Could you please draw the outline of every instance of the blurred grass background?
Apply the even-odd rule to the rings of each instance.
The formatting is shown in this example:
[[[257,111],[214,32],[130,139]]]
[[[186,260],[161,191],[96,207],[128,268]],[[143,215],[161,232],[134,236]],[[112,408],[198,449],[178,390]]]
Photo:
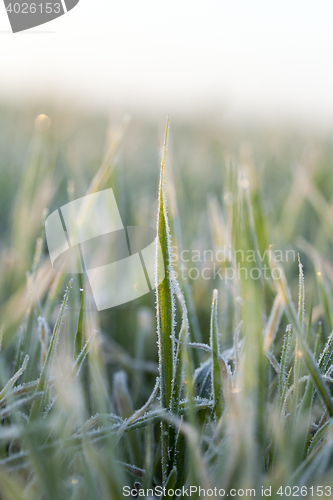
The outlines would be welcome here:
[[[331,244],[326,238],[319,218],[304,194],[297,173],[303,168],[329,204],[331,191],[332,139],[330,133],[306,126],[284,123],[278,124],[250,121],[228,123],[213,114],[172,119],[169,162],[175,187],[182,234],[182,249],[205,251],[217,247],[213,228],[212,199],[222,206],[227,190],[227,166],[232,163],[250,175],[252,187],[256,188],[258,208],[265,214],[263,225],[269,242],[278,248],[300,250],[297,243],[300,236],[316,245],[319,240],[322,255],[329,259]],[[45,209],[51,212],[68,201],[68,185],[75,187],[72,197],[78,198],[84,195],[101,162],[108,145],[114,140],[123,118],[119,111],[110,116],[68,107],[64,109],[45,103],[25,108],[1,105],[0,123],[1,179],[0,188],[2,265],[7,269],[2,275],[4,281],[9,273],[10,278],[0,290],[2,304],[25,283],[25,274],[30,268]],[[162,130],[165,118],[140,115],[132,116],[112,163],[112,173],[105,187],[113,187],[124,224],[155,226]],[[99,314],[104,330],[133,356],[136,348],[137,310],[143,305],[154,311],[155,295],[152,291],[148,296]],[[210,316],[209,305],[212,289],[220,286],[224,294],[227,287],[215,280],[193,280],[189,278],[200,328],[206,341],[209,334],[206,327]],[[45,130],[38,130],[34,121],[41,112],[50,117],[50,127]],[[297,263],[286,262],[288,276],[298,281]],[[307,281],[313,284],[313,267],[303,253]],[[146,348],[151,359],[157,360],[157,353],[153,342],[149,342]],[[29,206],[24,198],[24,189],[31,189]],[[154,325],[151,321],[150,340],[154,338]],[[311,286],[309,296],[317,293],[316,287]],[[15,281],[7,268],[8,264],[14,271]],[[190,265],[205,267],[205,263],[194,263]],[[47,259],[47,248],[44,244],[44,254]]]
[[[71,199],[84,196],[110,145],[117,141],[122,122],[124,131],[108,167],[110,172],[104,187],[113,187],[124,225],[155,226],[163,130],[165,117],[137,115],[125,119],[117,112],[110,116],[74,108],[61,109],[47,103],[26,108],[7,107],[2,103],[0,107],[0,309],[4,332],[0,385],[1,389],[23,361],[17,354],[19,338],[30,332],[30,343],[21,351],[34,356],[23,376],[23,383],[39,378],[39,349],[34,344],[38,326],[39,304],[32,314],[24,301],[28,272],[28,296],[34,293],[29,281],[39,267],[44,265],[45,284],[38,282],[41,292],[41,308],[49,311],[48,323],[52,331],[55,324],[61,298],[71,277],[67,275],[51,300],[51,291],[57,275],[51,271],[45,241],[41,239],[38,248],[38,238],[43,238],[43,222],[47,210],[51,212]],[[226,122],[220,116],[171,117],[171,132],[169,148],[170,209],[171,231],[176,247],[181,233],[182,249],[201,251],[220,248],[225,241],[230,199],[230,173],[233,169],[245,175],[249,181],[260,250],[272,245],[284,251],[292,249],[300,253],[304,267],[307,311],[313,301],[312,329],[316,331],[319,320],[323,323],[321,348],[331,332],[332,323],[331,268],[333,221],[332,217],[332,132],[305,125],[246,122]],[[93,386],[100,383],[112,401],[110,409],[126,418],[146,401],[154,387],[157,368],[155,309],[155,292],[137,300],[97,314],[92,303],[88,303],[89,329],[99,329],[107,340],[102,350],[105,363],[101,369],[98,348],[92,358]],[[236,327],[232,304],[235,299],[233,286],[217,280],[185,280],[179,279],[189,306],[190,331],[198,334],[202,341],[209,343],[212,291],[216,288],[219,292],[218,317],[223,349],[231,348]],[[73,341],[80,311],[80,277],[75,277],[64,322],[66,334],[58,347],[62,354]],[[283,264],[296,304],[299,289],[297,260]],[[109,413],[110,408],[90,394],[83,421],[96,413]],[[275,297],[269,285],[261,312],[264,318],[268,317]],[[139,467],[145,466],[132,437],[127,458],[140,459]],[[126,398],[125,381],[118,370],[125,370],[134,409]],[[25,438],[33,457],[37,449],[29,440],[37,438],[32,431]],[[47,128],[34,120],[44,112],[51,122]],[[52,493],[52,483],[45,487],[50,498],[60,498],[60,486]],[[31,494],[43,495],[34,482],[28,482]],[[195,369],[204,357],[193,354]],[[81,498],[96,498],[88,488]],[[281,333],[277,338],[278,353],[283,341]],[[283,318],[280,333],[286,328],[287,320]],[[104,491],[116,491],[113,482]],[[46,427],[40,441],[48,440]],[[178,220],[181,227],[180,234],[174,222]],[[65,395],[62,404],[71,406]],[[61,467],[54,456],[54,468]],[[59,468],[59,478],[67,475]],[[200,270],[206,263],[196,263]]]
[[[221,204],[227,192],[227,165],[232,162],[248,173],[258,192],[257,201],[267,220],[264,225],[270,244],[275,244],[277,248],[298,250],[297,241],[300,236],[313,243],[320,241],[320,250],[328,260],[332,246],[325,237],[320,218],[304,194],[300,173],[302,168],[330,205],[332,186],[331,176],[332,154],[332,139],[329,130],[319,130],[314,127],[294,124],[254,122],[225,122],[219,116],[196,116],[172,119],[169,161],[175,188],[182,229],[182,244],[184,249],[204,251],[214,248],[209,205],[214,198]],[[17,270],[17,282],[11,284],[13,293],[18,283],[22,284],[32,259],[44,209],[52,211],[68,201],[68,183],[73,183],[75,199],[84,195],[103,158],[107,145],[115,136],[123,116],[116,112],[111,117],[96,113],[86,113],[77,108],[58,110],[48,103],[24,108],[7,107],[2,103],[0,110],[0,146],[1,156],[0,169],[1,247],[3,258],[7,258]],[[164,117],[134,115],[131,120],[114,159],[108,186],[114,189],[123,221],[128,225],[147,225],[155,227],[161,141]],[[216,284],[201,279],[193,281],[192,285],[200,324],[203,330],[209,316],[210,292]],[[29,218],[20,223],[14,218],[26,213],[21,190],[26,175],[35,187],[32,196],[38,201]],[[50,117],[51,125],[48,130],[38,131],[34,123],[36,118],[42,112]],[[141,301],[102,314],[108,322],[111,316],[136,310]],[[113,335],[121,343],[124,339],[114,322]],[[142,302],[153,308],[154,298],[153,294]],[[7,299],[9,290],[2,289],[1,303]],[[28,225],[26,239],[17,230]],[[289,271],[297,278],[297,266],[290,266]],[[22,256],[15,253],[21,244],[25,247]]]

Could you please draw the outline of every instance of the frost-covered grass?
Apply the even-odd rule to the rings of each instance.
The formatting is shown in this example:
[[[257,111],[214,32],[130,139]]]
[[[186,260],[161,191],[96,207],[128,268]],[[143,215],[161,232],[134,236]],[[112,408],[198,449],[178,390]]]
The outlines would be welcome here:
[[[333,362],[332,303],[333,267],[330,262],[333,239],[332,207],[329,187],[333,187],[331,144],[325,137],[297,135],[288,140],[282,132],[248,131],[248,141],[237,148],[240,132],[228,135],[225,130],[176,124],[168,151],[169,124],[161,148],[161,169],[156,153],[147,153],[135,142],[135,132],[142,139],[152,137],[149,123],[144,137],[134,123],[134,134],[125,122],[111,134],[101,166],[96,169],[98,149],[88,135],[101,125],[87,121],[78,125],[79,134],[56,125],[48,133],[35,132],[9,214],[4,212],[0,283],[1,310],[0,395],[0,499],[104,500],[123,498],[123,486],[151,488],[158,484],[173,490],[189,485],[221,489],[258,489],[272,487],[273,498],[281,486],[307,487],[308,498],[318,496],[317,486],[333,485]],[[96,313],[86,277],[54,273],[48,259],[43,228],[46,212],[68,200],[112,186],[126,224],[148,225],[157,224],[162,253],[157,253],[156,270],[162,255],[167,277],[160,283],[156,272],[157,290],[137,301],[103,313]],[[202,255],[204,250],[213,249],[214,260],[194,260],[189,264],[212,278],[187,279],[181,271],[180,255]],[[231,281],[213,277],[215,264],[224,272],[241,266],[243,271]],[[3,144],[0,155],[9,165],[18,161]],[[280,258],[290,248],[300,257],[286,262]],[[252,279],[265,268],[268,278]],[[131,160],[139,162],[130,173],[126,169]],[[224,260],[218,251],[227,248]]]

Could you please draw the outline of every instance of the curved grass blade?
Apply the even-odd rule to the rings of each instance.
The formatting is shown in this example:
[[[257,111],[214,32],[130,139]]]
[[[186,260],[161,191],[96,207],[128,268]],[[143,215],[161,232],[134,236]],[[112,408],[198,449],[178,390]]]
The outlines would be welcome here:
[[[264,351],[267,352],[272,345],[274,341],[277,330],[279,326],[283,310],[282,298],[280,294],[277,294],[266,326],[264,332]]]
[[[15,384],[18,379],[24,372],[27,366],[27,364],[29,360],[29,356],[27,355],[26,355],[22,365],[21,367],[7,383],[4,388],[0,391],[0,402],[12,388]]]
[[[6,408],[0,411],[0,419],[1,421],[5,419],[9,416],[14,412],[18,410],[23,406],[31,402],[44,396],[44,392],[34,392],[34,393],[23,398],[16,400],[13,404],[9,405],[6,406]]]
[[[170,492],[169,491],[173,493],[177,477],[177,471],[175,467],[171,470],[171,471],[167,479],[165,486],[165,492],[162,496],[161,498],[173,498],[173,495],[168,493]]]
[[[37,392],[43,392],[46,394],[48,384],[48,380],[50,376],[52,366],[55,358],[57,346],[58,344],[60,331],[69,295],[73,280],[71,280],[67,288],[53,332],[50,342],[45,363],[41,374],[37,388]],[[35,400],[32,406],[30,417],[30,421],[34,419],[41,413],[45,396],[42,401]]]
[[[36,390],[38,385],[38,380],[36,380],[25,384],[14,387],[14,389],[10,390],[0,401],[0,408],[8,403],[11,399],[16,397]]]
[[[94,330],[86,342],[84,346],[81,351],[76,358],[74,365],[75,376],[77,376],[79,373],[85,360],[92,342],[97,332],[97,331]]]
[[[320,371],[312,353],[306,343],[298,316],[292,301],[290,292],[283,269],[279,267],[272,254],[271,253],[270,263],[272,270],[272,275],[277,276],[275,280],[278,289],[282,295],[286,313],[299,341],[299,346],[308,369],[316,387],[330,415],[333,416],[333,405],[330,392],[323,379]]]
[[[332,332],[327,340],[323,351],[320,357],[318,362],[321,373],[325,373],[329,367],[329,366],[332,362],[333,352],[333,332]]]

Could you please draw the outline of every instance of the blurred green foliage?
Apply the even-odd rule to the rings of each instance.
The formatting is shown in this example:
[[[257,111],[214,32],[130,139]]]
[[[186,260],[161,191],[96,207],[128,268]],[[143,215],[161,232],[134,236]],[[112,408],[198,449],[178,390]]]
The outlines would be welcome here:
[[[191,485],[225,488],[257,488],[266,487],[331,485],[333,457],[332,384],[332,302],[333,266],[330,262],[333,242],[332,172],[332,137],[329,132],[287,124],[229,123],[217,117],[172,118],[168,154],[163,135],[164,121],[142,116],[124,117],[45,104],[24,109],[0,105],[0,329],[2,341],[0,356],[0,480],[1,499],[100,499],[123,498],[122,486],[161,484],[171,489]],[[43,228],[45,216],[67,201],[107,187],[113,187],[124,225],[157,226],[168,276],[155,292],[122,306],[98,314],[85,276],[60,275],[51,269]],[[214,277],[214,268],[237,267],[239,263],[245,268],[240,277],[231,281]],[[248,279],[245,274],[264,266],[276,271],[280,279]],[[193,257],[188,266],[198,270],[198,280],[181,275],[181,251]],[[301,257],[277,263],[272,256],[275,250],[299,252]],[[50,116],[50,128],[40,131],[34,121],[41,112]],[[242,260],[236,251],[266,254],[262,261]],[[222,263],[216,256],[223,247],[231,250]],[[210,250],[214,262],[201,257]],[[210,280],[200,274],[208,266]],[[202,258],[194,260],[193,250]]]

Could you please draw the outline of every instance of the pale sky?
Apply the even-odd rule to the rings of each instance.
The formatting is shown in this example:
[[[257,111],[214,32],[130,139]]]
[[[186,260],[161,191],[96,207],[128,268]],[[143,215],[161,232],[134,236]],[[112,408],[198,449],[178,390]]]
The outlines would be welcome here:
[[[245,114],[249,113],[298,116],[303,119],[316,119],[333,122],[333,0],[297,0],[170,0],[164,3],[157,0],[80,0],[79,4],[67,14],[49,23],[24,33],[12,35],[4,6],[0,2],[0,99],[16,95],[28,99],[31,93],[72,97],[87,102],[108,106],[112,102],[120,103],[130,110],[132,106],[167,109],[211,107],[218,104],[232,114]]]

